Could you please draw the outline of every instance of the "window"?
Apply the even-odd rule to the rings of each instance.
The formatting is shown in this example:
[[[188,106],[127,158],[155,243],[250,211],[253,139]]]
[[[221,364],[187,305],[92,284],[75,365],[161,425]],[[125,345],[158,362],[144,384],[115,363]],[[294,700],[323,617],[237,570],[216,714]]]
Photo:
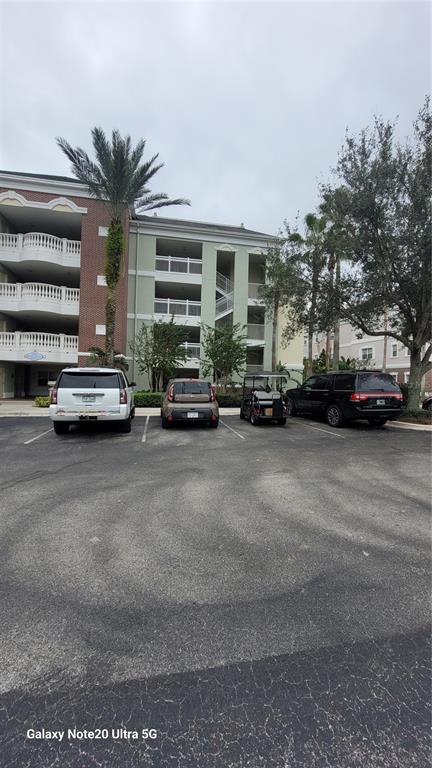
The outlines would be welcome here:
[[[374,359],[374,352],[373,347],[365,347],[361,349],[361,357],[362,361],[365,361]]]
[[[390,372],[389,376],[390,374],[394,379],[397,384],[398,380],[398,373],[397,371],[395,372]]]
[[[404,352],[405,356],[410,356],[410,350],[406,347],[404,347]]]
[[[95,328],[95,331],[96,335],[106,335],[106,326],[101,324],[97,324]]]
[[[200,381],[177,382],[174,383],[173,391],[174,395],[180,395],[184,394],[193,395],[209,395],[210,393],[211,385],[207,382]]]
[[[369,391],[392,391],[394,390],[399,391],[398,387],[391,375],[387,373],[362,373],[358,373],[357,389],[362,392]]]
[[[394,358],[398,357],[398,346],[397,342],[391,344],[391,357]]]
[[[37,374],[37,387],[43,387],[48,386],[48,381],[55,381],[57,377],[57,373],[51,371],[43,370],[39,370]]]
[[[103,275],[97,275],[97,285],[100,286],[105,286],[107,285],[105,276]]]
[[[335,376],[335,382],[334,389],[340,391],[354,391],[355,375],[351,374],[343,374]]]
[[[410,373],[408,372],[404,372],[404,377],[405,383],[408,383],[409,381]]]
[[[61,388],[93,389],[119,389],[119,378],[117,373],[100,373],[65,372],[61,376],[58,387]]]
[[[315,387],[318,377],[316,376],[314,376],[309,378],[305,381],[303,386],[308,388]]]
[[[313,389],[318,390],[328,390],[329,386],[329,378],[330,377],[321,375],[317,377],[312,386]]]

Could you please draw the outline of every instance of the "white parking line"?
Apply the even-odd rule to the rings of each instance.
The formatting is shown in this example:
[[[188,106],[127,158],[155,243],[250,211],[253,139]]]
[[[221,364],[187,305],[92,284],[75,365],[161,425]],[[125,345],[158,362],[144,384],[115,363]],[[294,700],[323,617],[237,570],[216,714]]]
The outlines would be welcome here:
[[[54,430],[51,427],[50,429],[28,440],[24,442],[24,446],[25,445],[29,444],[36,440]]]
[[[325,429],[319,428],[313,425],[306,423],[303,422],[302,426],[307,426],[311,428],[325,433],[337,438],[346,439],[345,436],[336,433]]]
[[[244,439],[245,439],[245,436],[242,435],[234,429],[227,425],[225,422],[220,419],[219,420],[221,424],[222,424],[228,429],[238,436],[239,438]]]
[[[146,442],[147,431],[149,422],[150,415],[147,415],[145,425],[143,434],[141,442],[144,443]]]

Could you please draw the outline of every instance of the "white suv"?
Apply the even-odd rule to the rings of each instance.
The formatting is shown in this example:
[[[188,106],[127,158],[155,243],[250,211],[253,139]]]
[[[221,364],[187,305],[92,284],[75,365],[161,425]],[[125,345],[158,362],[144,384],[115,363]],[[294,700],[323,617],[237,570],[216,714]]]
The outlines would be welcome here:
[[[131,420],[134,415],[134,402],[133,391],[134,383],[130,384],[122,371],[110,368],[87,368],[66,368],[62,370],[50,394],[49,415],[53,422],[55,434],[65,434],[68,430],[70,424],[85,421],[117,421],[123,432],[131,432]]]

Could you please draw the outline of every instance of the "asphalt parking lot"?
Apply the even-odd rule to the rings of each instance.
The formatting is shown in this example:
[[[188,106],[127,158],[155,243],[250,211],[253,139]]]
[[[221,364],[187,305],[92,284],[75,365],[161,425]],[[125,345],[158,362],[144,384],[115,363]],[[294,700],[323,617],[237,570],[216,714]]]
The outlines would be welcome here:
[[[25,417],[0,419],[1,659],[1,695],[2,767],[139,768],[319,768],[409,768],[429,765],[430,434],[392,428],[375,429],[360,423],[339,431],[308,419],[290,419],[286,427],[263,425],[255,428],[233,416],[224,416],[218,430],[193,425],[162,431],[158,417],[136,417],[129,436],[91,424],[56,437],[48,419]],[[27,739],[27,729],[74,729],[109,729],[109,738]],[[139,738],[112,738],[111,727],[139,731]],[[157,729],[155,739],[141,739],[141,728]]]

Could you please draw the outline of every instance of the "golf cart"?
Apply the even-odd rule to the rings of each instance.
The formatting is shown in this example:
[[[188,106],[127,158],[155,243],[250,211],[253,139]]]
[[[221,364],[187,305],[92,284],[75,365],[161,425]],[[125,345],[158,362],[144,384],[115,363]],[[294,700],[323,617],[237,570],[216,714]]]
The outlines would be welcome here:
[[[254,426],[264,421],[276,421],[281,425],[285,425],[287,415],[285,403],[281,390],[285,380],[283,374],[279,373],[265,372],[257,372],[244,375],[242,396],[240,408],[240,419],[248,419]]]

